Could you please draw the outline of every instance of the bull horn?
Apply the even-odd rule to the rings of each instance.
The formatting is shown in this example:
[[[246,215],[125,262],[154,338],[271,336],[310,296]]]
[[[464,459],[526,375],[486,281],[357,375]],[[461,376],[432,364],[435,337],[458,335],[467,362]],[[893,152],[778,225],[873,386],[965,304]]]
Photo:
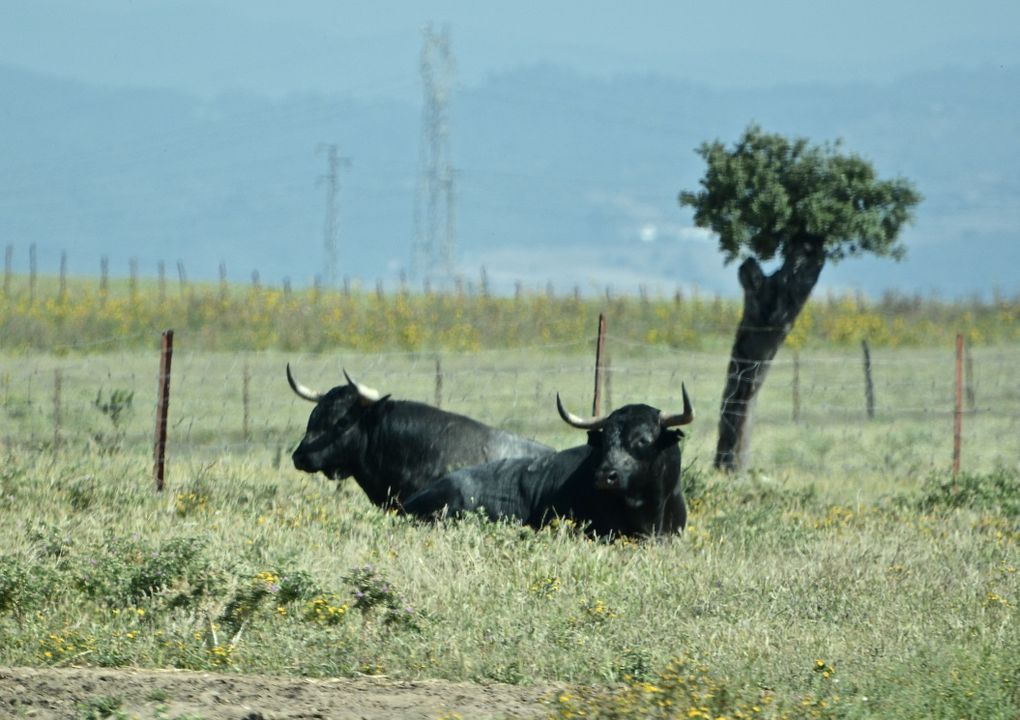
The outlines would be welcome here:
[[[558,412],[563,420],[568,424],[579,429],[589,429],[591,430],[600,428],[606,422],[608,415],[586,418],[581,418],[571,413],[564,408],[558,392],[556,397]]]
[[[670,427],[686,425],[692,422],[694,418],[694,409],[684,385],[682,383],[683,409],[683,413],[671,415],[660,414],[660,425],[665,428]]]
[[[312,390],[296,382],[292,374],[289,363],[287,363],[286,370],[287,378],[291,388],[299,397],[312,402],[317,402],[322,398],[322,394]]]
[[[380,392],[368,386],[358,384],[344,369],[343,373],[347,381],[357,392],[361,400],[363,405],[369,405],[378,401],[381,397]]]

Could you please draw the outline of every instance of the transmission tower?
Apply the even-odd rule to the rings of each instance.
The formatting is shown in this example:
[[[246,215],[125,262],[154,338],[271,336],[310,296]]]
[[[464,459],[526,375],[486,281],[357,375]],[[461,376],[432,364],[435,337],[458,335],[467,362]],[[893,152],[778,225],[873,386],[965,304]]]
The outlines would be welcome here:
[[[325,183],[327,187],[326,204],[326,213],[324,227],[324,254],[325,258],[324,281],[327,287],[337,287],[337,257],[338,219],[337,198],[339,190],[339,170],[341,166],[347,167],[351,164],[349,158],[338,156],[338,145],[321,143],[317,148],[317,152],[327,151],[327,172],[318,178],[318,183]]]
[[[449,30],[445,27],[437,34],[429,23],[423,30],[423,42],[420,61],[423,91],[423,98],[418,180],[415,201],[415,237],[413,247],[412,272],[416,276],[426,280],[436,279],[449,285],[455,273],[456,245],[454,203],[454,172],[450,161],[448,104],[454,64],[450,48]]]

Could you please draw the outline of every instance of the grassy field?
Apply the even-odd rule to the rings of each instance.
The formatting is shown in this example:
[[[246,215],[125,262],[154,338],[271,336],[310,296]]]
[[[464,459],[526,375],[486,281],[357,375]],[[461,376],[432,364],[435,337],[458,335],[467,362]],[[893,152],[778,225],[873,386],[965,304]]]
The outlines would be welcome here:
[[[595,710],[637,717],[673,712],[774,717],[1014,717],[1020,712],[1017,617],[1020,523],[1016,473],[1005,470],[956,478],[937,472],[891,495],[863,495],[854,503],[833,502],[852,478],[820,478],[813,485],[757,476],[726,478],[690,471],[691,523],[686,535],[662,542],[594,544],[564,525],[540,533],[472,520],[435,527],[381,514],[347,483],[339,488],[274,464],[266,452],[175,468],[170,490],[159,496],[148,488],[150,461],[143,452],[106,455],[6,453],[0,472],[0,638],[0,664],[168,667],[326,676],[361,673],[519,683],[561,681],[574,688],[560,696],[558,715]]]
[[[737,476],[718,476],[710,469],[728,349],[721,333],[691,340],[687,347],[660,343],[632,325],[611,324],[608,407],[635,401],[676,408],[684,380],[699,412],[684,449],[691,522],[685,535],[657,542],[592,543],[567,524],[539,532],[476,520],[431,527],[379,512],[348,482],[338,485],[294,471],[288,460],[311,406],[290,394],[282,369],[289,360],[303,383],[323,389],[338,382],[344,366],[360,380],[397,397],[436,401],[439,359],[441,405],[564,447],[583,441],[554,414],[555,391],[578,413],[591,409],[593,324],[586,309],[574,333],[526,334],[522,348],[487,340],[480,348],[385,346],[299,353],[283,345],[226,353],[236,340],[179,329],[172,384],[168,490],[151,490],[151,441],[158,358],[152,333],[141,327],[144,341],[42,352],[24,342],[4,343],[0,363],[0,665],[150,667],[331,676],[359,674],[561,685],[549,708],[553,717],[783,717],[1014,718],[1020,715],[1020,473],[1020,395],[1014,325],[996,326],[974,342],[962,475],[951,477],[953,362],[950,332],[940,332],[926,344],[875,342],[876,418],[866,418],[859,341],[837,342],[812,333],[798,340],[799,420],[793,421],[793,348],[781,351],[757,405],[752,470]]]

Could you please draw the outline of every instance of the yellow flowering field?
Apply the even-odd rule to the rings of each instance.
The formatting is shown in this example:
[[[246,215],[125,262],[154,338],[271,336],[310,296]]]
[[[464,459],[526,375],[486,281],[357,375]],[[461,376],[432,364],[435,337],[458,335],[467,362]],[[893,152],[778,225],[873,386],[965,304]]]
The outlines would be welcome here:
[[[31,293],[26,279],[15,277],[8,295],[0,294],[0,333],[6,350],[90,351],[112,340],[146,346],[153,334],[169,328],[188,333],[204,350],[279,350],[317,352],[339,347],[364,352],[442,350],[467,351],[576,341],[593,333],[599,312],[606,313],[611,332],[632,341],[663,347],[710,350],[728,346],[741,311],[739,300],[678,293],[671,297],[593,297],[525,292],[516,297],[458,294],[389,293],[306,289],[293,292],[266,286],[198,284],[162,290],[151,284],[113,283],[105,290],[88,278],[67,283],[62,293],[53,278],[39,280]],[[1020,341],[1020,300],[1000,298],[990,302],[888,297],[876,302],[849,296],[817,296],[808,303],[787,343],[793,349],[855,345],[866,339],[874,347],[916,347],[947,343],[961,331],[973,345]]]

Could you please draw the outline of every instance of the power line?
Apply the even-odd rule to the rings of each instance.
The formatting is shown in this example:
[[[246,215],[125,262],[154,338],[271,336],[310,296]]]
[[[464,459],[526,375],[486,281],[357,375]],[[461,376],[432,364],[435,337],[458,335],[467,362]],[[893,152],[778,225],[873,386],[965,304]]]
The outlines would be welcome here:
[[[449,30],[446,26],[437,34],[429,23],[423,30],[423,44],[420,59],[423,95],[418,179],[414,211],[415,233],[413,246],[412,273],[428,281],[434,276],[446,283],[452,281],[455,272],[456,238],[454,203],[454,172],[450,160],[448,103],[454,64],[450,46]],[[440,240],[440,225],[444,232]]]
[[[328,168],[327,173],[319,177],[319,183],[325,181],[327,185],[326,210],[324,229],[325,282],[328,287],[336,287],[338,274],[337,269],[338,262],[337,257],[338,224],[337,217],[337,198],[339,190],[339,169],[341,165],[347,168],[350,164],[350,158],[338,156],[338,145],[321,143],[317,148],[317,152],[326,151]]]

